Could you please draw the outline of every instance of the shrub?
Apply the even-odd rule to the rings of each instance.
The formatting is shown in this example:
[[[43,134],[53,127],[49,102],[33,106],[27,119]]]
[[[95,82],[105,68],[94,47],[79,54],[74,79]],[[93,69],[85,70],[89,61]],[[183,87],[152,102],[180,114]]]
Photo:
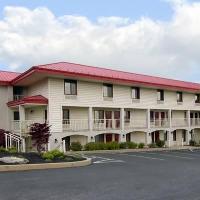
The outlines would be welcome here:
[[[144,143],[139,143],[138,146],[138,148],[144,148]]]
[[[49,160],[50,161],[54,159],[54,156],[51,152],[51,151],[47,152],[46,152],[42,154],[42,158],[45,160]]]
[[[98,148],[98,143],[93,142],[89,142],[91,143],[87,143],[84,147],[84,150],[89,151],[97,150]]]
[[[195,146],[196,144],[196,142],[195,141],[191,139],[189,142],[190,147],[191,146]]]
[[[119,143],[115,142],[109,142],[108,144],[107,142],[105,146],[107,150],[113,150],[121,148],[120,147]]]
[[[54,150],[43,153],[41,154],[43,155],[41,155],[44,160],[49,160],[60,159],[64,159],[65,157],[64,153],[56,149]]]
[[[151,148],[156,148],[157,147],[156,143],[152,143],[148,145],[150,149]]]
[[[14,147],[10,147],[12,148],[8,148],[8,152],[11,153],[15,154],[16,152],[17,154],[17,149]]]
[[[165,144],[166,143],[162,140],[158,140],[156,143],[157,147],[163,147]]]
[[[70,146],[70,149],[73,151],[81,151],[82,150],[82,146],[80,142],[72,142]]]
[[[121,142],[119,145],[120,149],[127,149],[127,142]]]
[[[137,148],[138,144],[137,146],[137,143],[131,142],[127,142],[127,146],[129,149],[133,149]]]
[[[0,153],[5,153],[9,151],[5,149],[7,148],[1,147],[0,148]]]

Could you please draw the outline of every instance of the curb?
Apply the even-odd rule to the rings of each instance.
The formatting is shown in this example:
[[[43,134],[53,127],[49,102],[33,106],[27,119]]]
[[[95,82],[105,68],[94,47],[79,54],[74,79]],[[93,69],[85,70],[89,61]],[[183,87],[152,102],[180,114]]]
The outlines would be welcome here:
[[[54,169],[65,168],[80,167],[87,166],[91,164],[92,162],[93,161],[89,158],[85,159],[87,160],[73,162],[69,162],[53,163],[35,164],[29,164],[11,165],[1,165],[0,168],[0,172],[18,171],[38,170],[45,169]]]
[[[86,151],[79,151],[75,152],[69,151],[71,152],[66,152],[66,154],[72,154],[76,153],[81,154],[86,154],[103,153],[120,153],[137,152],[146,152],[163,151],[167,151],[184,150],[189,150],[200,149],[200,147],[186,146],[184,147],[179,147],[163,148],[151,148],[135,149],[127,149],[111,150],[102,150]]]

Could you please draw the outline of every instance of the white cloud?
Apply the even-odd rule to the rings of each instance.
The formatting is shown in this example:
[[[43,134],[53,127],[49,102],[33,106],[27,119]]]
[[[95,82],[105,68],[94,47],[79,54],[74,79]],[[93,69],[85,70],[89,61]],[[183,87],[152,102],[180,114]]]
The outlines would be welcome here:
[[[170,21],[156,21],[149,18],[142,18],[136,21],[127,18],[123,18],[114,16],[110,17],[99,17],[96,23],[83,16],[76,16],[68,15],[57,17],[47,8],[37,8],[32,10],[22,7],[6,7],[4,10],[4,17],[0,22],[0,62],[8,65],[10,69],[18,70],[22,70],[33,65],[61,61],[66,61],[108,67],[128,71],[171,77],[181,79],[197,81],[200,74],[200,25],[200,3],[190,3],[182,1],[172,0],[174,6],[174,15]]]

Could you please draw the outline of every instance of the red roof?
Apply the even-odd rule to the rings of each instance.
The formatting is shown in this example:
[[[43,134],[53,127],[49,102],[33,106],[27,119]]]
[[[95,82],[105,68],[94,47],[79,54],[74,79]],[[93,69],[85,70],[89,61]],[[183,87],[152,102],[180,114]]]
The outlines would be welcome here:
[[[16,72],[1,71],[0,72],[0,85],[7,85],[14,79],[21,74]]]
[[[9,107],[13,107],[18,105],[31,104],[48,104],[48,99],[46,98],[41,95],[35,95],[37,96],[33,96],[25,97],[19,100],[13,101],[8,102],[7,104]]]
[[[180,90],[189,90],[196,91],[200,90],[200,84],[196,83],[182,81],[164,78],[152,76],[144,75],[133,73],[114,70],[97,67],[93,67],[84,65],[65,62],[61,62],[57,63],[34,66],[30,69],[16,78],[13,82],[13,84],[14,84],[23,79],[29,76],[33,73],[36,72],[48,74],[52,74],[66,76],[77,77],[75,78],[80,77],[99,80],[115,82],[120,83],[136,84],[140,84],[153,87],[166,88]]]

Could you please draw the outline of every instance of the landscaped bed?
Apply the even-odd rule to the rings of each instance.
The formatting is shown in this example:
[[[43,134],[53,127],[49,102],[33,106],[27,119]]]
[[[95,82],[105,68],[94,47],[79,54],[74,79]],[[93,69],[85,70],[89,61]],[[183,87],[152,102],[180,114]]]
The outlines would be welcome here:
[[[24,164],[41,164],[53,163],[72,162],[81,161],[86,160],[86,159],[77,155],[76,156],[72,155],[65,155],[61,152],[57,150],[49,151],[51,152],[41,153],[41,154],[33,152],[29,153],[20,153],[12,151],[1,150],[0,153],[0,165],[14,165],[19,164],[17,165]],[[17,161],[18,159],[22,161],[23,162],[18,163]],[[5,158],[4,162],[2,162],[2,159]],[[5,160],[8,161],[8,162],[5,162]],[[9,161],[11,163],[8,163]],[[16,163],[15,161],[16,159]],[[11,162],[12,160],[12,164]]]

